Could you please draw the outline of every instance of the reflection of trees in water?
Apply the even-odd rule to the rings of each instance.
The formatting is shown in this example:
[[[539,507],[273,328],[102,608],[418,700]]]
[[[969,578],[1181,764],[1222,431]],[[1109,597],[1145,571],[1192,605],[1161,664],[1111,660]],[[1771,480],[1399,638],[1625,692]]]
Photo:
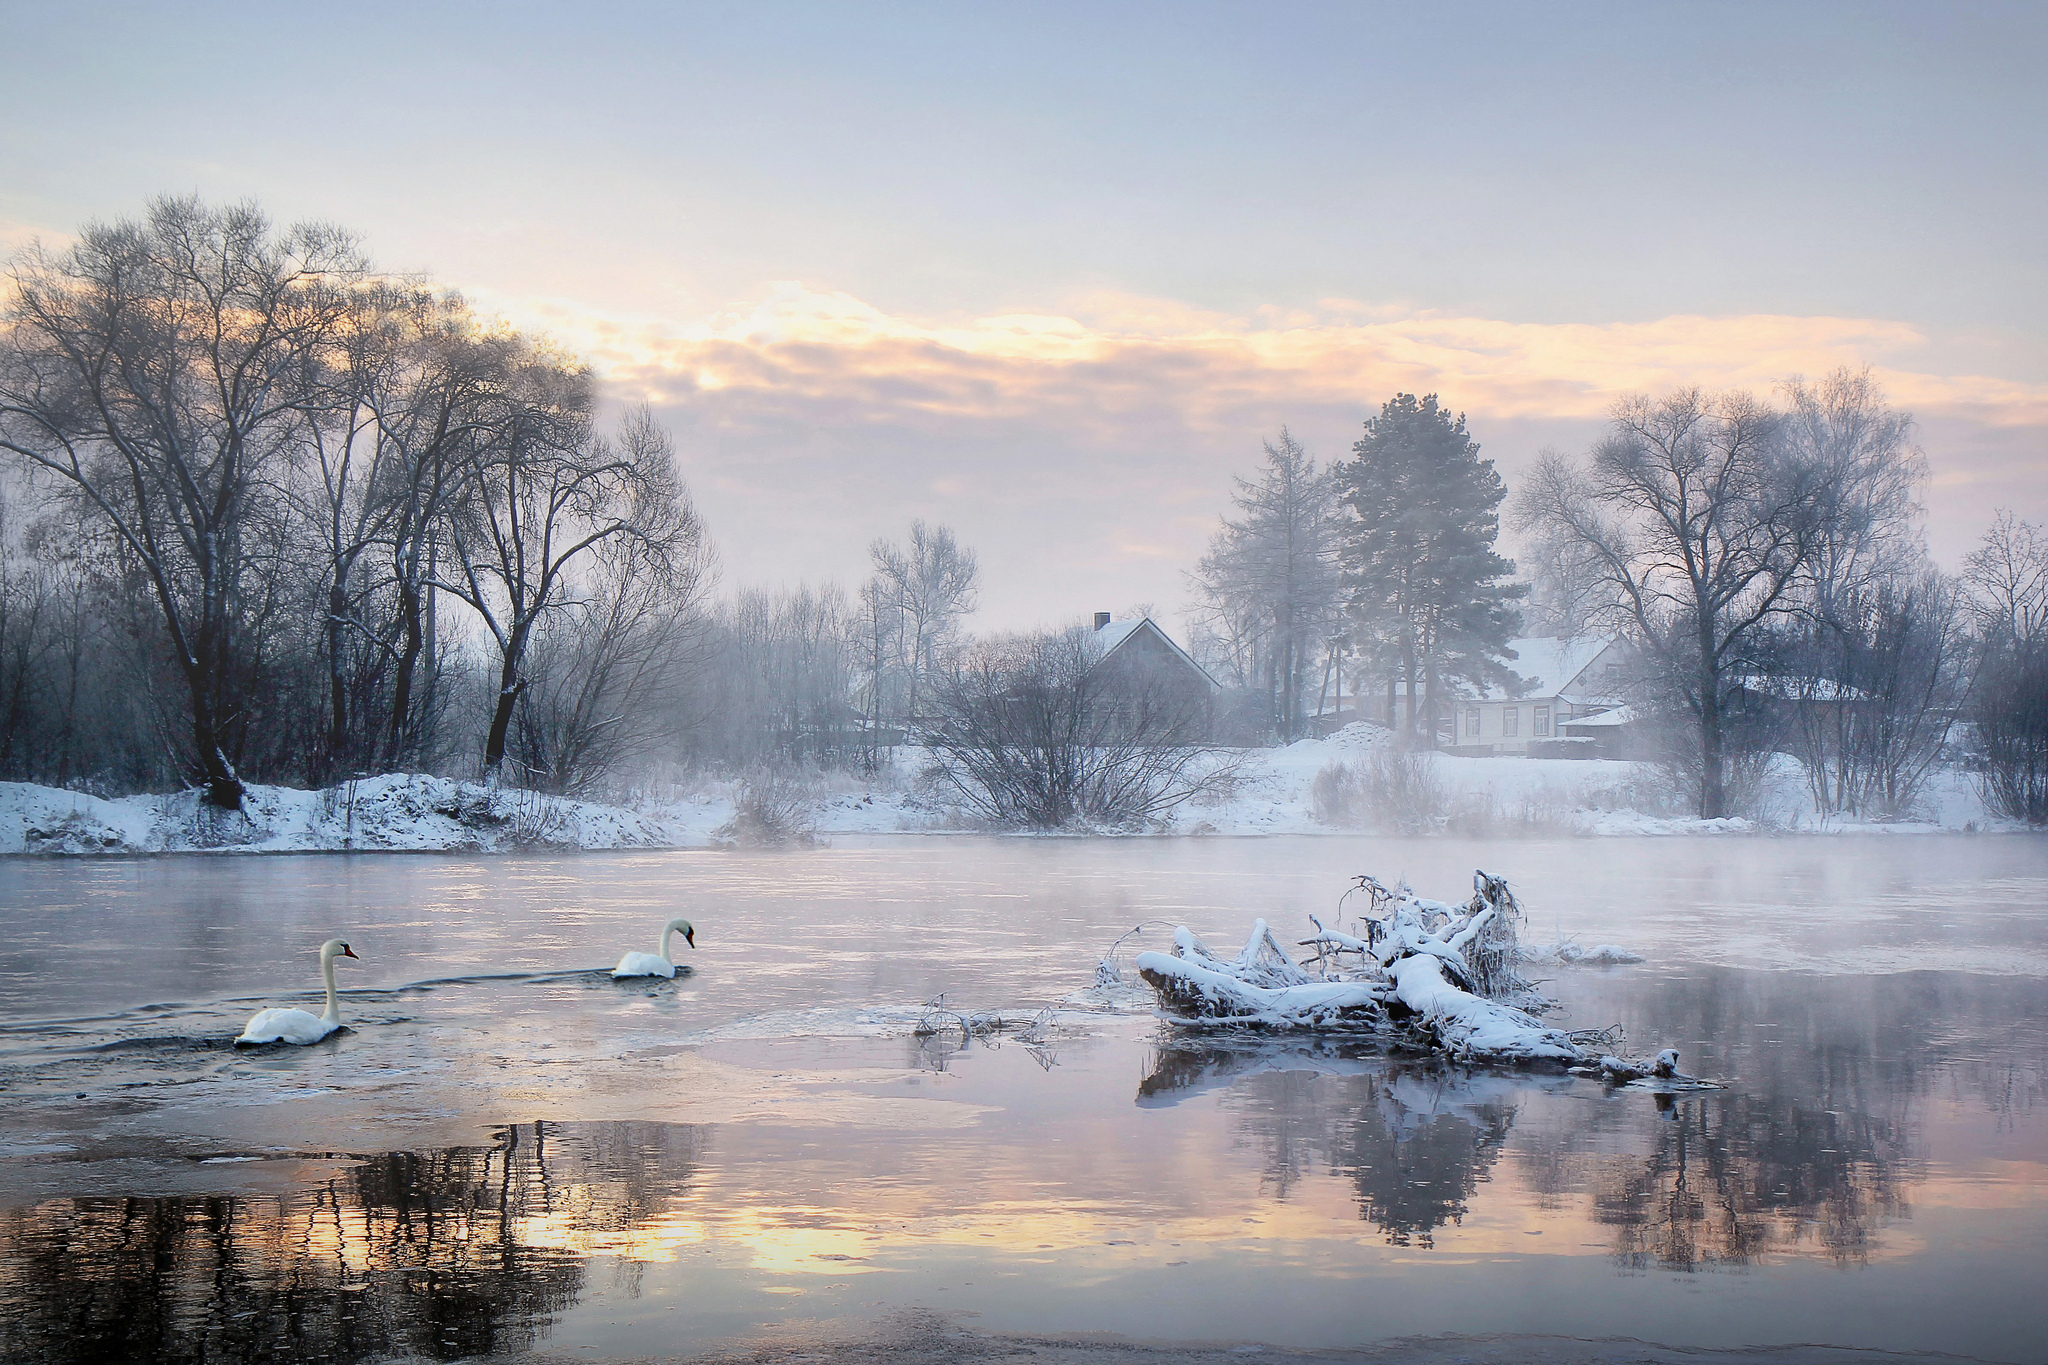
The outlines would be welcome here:
[[[1590,1218],[1613,1229],[1617,1252],[1626,1266],[1683,1269],[1745,1264],[1768,1252],[1819,1254],[1844,1264],[1867,1258],[1885,1221],[1906,1211],[1905,1188],[1917,1174],[1904,1119],[1866,1107],[1895,1097],[1872,1057],[1813,1031],[1802,1075],[1760,1068],[1786,1091],[1743,1088],[1674,1098],[1629,1091],[1601,1100],[1594,1081],[1480,1072],[1374,1054],[1367,1046],[1327,1043],[1164,1046],[1139,1090],[1139,1104],[1157,1106],[1223,1086],[1242,1141],[1258,1153],[1262,1188],[1282,1200],[1318,1173],[1350,1183],[1361,1214],[1397,1245],[1433,1246],[1436,1229],[1463,1221],[1514,1134],[1516,1172],[1538,1208],[1569,1209],[1591,1197]],[[1570,1091],[1584,1102],[1542,1106],[1532,1127],[1528,1101],[1546,1091]],[[1831,1102],[1819,1107],[1783,1097],[1802,1088]],[[1724,994],[1711,1007],[1733,1007]]]
[[[1229,1083],[1241,1131],[1260,1150],[1262,1186],[1284,1200],[1310,1172],[1325,1171],[1351,1181],[1360,1212],[1394,1244],[1432,1246],[1435,1228],[1462,1220],[1479,1186],[1498,1159],[1515,1116],[1514,1096],[1527,1086],[1556,1083],[1471,1073],[1433,1063],[1395,1060],[1355,1044],[1309,1044],[1295,1047],[1237,1048],[1163,1048],[1140,1090],[1140,1103],[1159,1103],[1189,1092]]]
[[[1746,1263],[1768,1254],[1814,1254],[1848,1265],[1868,1258],[1886,1221],[1906,1214],[1908,1190],[1922,1176],[1918,1136],[1924,1106],[1931,1102],[1984,1113],[2003,1130],[2041,1107],[2043,1025],[2036,982],[1944,972],[1843,977],[1694,967],[1682,984],[1649,972],[1591,981],[1613,1013],[1632,1018],[1643,1035],[1711,1040],[1698,1069],[1735,1078],[1730,1091],[1677,1100],[1652,1135],[1649,1156],[1608,1161],[1595,1176],[1597,1217],[1616,1228],[1616,1251],[1626,1265],[1687,1269]]]
[[[384,1154],[292,1195],[72,1199],[0,1213],[0,1357],[70,1362],[160,1361],[177,1362],[342,1361],[395,1353],[447,1358],[531,1348],[556,1312],[575,1302],[583,1287],[583,1258],[563,1234],[627,1230],[691,1182],[700,1145],[697,1130],[657,1124],[533,1125],[506,1129],[495,1146]]]
[[[1736,1092],[1669,1099],[1649,1156],[1605,1161],[1596,1177],[1594,1217],[1616,1229],[1616,1254],[1627,1267],[1692,1270],[1750,1263],[1773,1252],[1813,1251],[1844,1265],[1867,1259],[1882,1222],[1906,1212],[1904,1171],[1911,1166],[1898,1128],[1866,1114],[1821,1112]]]
[[[1432,1246],[1436,1227],[1462,1223],[1470,1202],[1500,1155],[1517,1111],[1502,1095],[1454,1100],[1459,1082],[1448,1076],[1425,1077],[1408,1075],[1381,1084],[1369,1103],[1347,1104],[1347,1114],[1332,1132],[1327,1156],[1334,1172],[1349,1179],[1356,1188],[1361,1215],[1381,1229],[1392,1244]],[[1433,1107],[1449,1101],[1451,1109]]]

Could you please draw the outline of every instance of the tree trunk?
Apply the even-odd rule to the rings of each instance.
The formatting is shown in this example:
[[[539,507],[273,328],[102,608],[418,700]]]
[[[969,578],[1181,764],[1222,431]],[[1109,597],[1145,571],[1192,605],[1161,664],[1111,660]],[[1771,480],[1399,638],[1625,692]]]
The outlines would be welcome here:
[[[501,667],[501,683],[488,736],[484,758],[484,770],[487,775],[496,774],[504,759],[509,728],[519,695],[526,683],[519,672],[531,625],[523,623],[514,629],[503,651]]]
[[[1725,816],[1725,722],[1719,692],[1717,671],[1708,663],[1702,667],[1700,682],[1701,771],[1700,814],[1702,818],[1715,819]]]
[[[423,649],[422,609],[418,593],[412,584],[401,579],[399,583],[401,632],[401,643],[396,663],[393,697],[387,732],[386,765],[397,767],[409,761],[415,746],[410,716],[415,673]]]
[[[223,810],[242,809],[243,786],[226,754],[222,728],[216,715],[211,694],[211,681],[205,669],[194,664],[186,670],[192,695],[193,731],[199,777],[206,789],[206,800]]]
[[[343,766],[351,744],[348,699],[345,669],[347,603],[346,586],[347,566],[337,562],[329,595],[327,629],[328,676],[330,699],[330,735],[328,749],[329,778]]]

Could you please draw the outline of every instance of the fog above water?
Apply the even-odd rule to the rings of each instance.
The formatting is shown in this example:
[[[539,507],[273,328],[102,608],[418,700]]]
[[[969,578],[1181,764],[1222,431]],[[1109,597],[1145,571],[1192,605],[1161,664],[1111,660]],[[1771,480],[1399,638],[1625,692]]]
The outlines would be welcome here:
[[[392,856],[6,863],[0,877],[11,933],[0,966],[0,1356],[55,1359],[364,1360],[548,1348],[588,1357],[693,1351],[797,1321],[858,1324],[905,1306],[974,1313],[983,1331],[1114,1331],[1138,1338],[1339,1346],[1448,1330],[1626,1335],[1705,1347],[1810,1340],[2021,1359],[2048,1330],[2032,1279],[2047,1232],[2042,1056],[2048,1055],[2048,846],[2027,838],[1795,840],[883,840],[800,853],[473,859]],[[1362,870],[1458,896],[1476,864],[1516,882],[1536,941],[1618,942],[1648,957],[1634,968],[1547,969],[1572,1027],[1622,1023],[1637,1050],[1671,1044],[1728,1090],[1670,1101],[1570,1078],[1470,1072],[1351,1046],[1175,1034],[1148,1013],[1063,1006],[1116,936],[1142,921],[1184,922],[1221,945],[1264,915],[1288,938]],[[224,1044],[259,1005],[309,1003],[318,942],[337,932],[365,958],[342,966],[349,1034],[313,1048],[237,1056]],[[912,1036],[921,1003],[940,992],[960,1009],[1062,1010],[1045,1046]],[[602,970],[674,913],[694,919],[699,948],[677,982],[614,984]]]

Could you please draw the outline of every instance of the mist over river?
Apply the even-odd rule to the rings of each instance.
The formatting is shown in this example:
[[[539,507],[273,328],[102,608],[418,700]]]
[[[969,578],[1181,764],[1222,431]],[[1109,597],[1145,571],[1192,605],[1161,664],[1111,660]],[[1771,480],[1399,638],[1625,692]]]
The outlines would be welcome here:
[[[395,854],[0,861],[0,1351],[4,1361],[373,1361],[537,1352],[594,1361],[850,1336],[916,1308],[989,1334],[1113,1334],[1136,1341],[1343,1349],[1440,1332],[1622,1338],[1705,1348],[1809,1343],[2038,1362],[2048,1341],[2048,1096],[2048,842],[2034,836],[1492,840],[1359,838],[1005,839],[872,836],[813,850],[472,857]],[[1458,1068],[1353,1043],[1180,1032],[1154,1018],[1148,991],[1089,991],[1112,941],[1164,948],[1176,923],[1233,948],[1259,916],[1293,941],[1363,872],[1457,900],[1476,866],[1511,879],[1528,913],[1525,940],[1629,947],[1638,966],[1535,966],[1567,1027],[1624,1026],[1632,1051],[1679,1047],[1687,1071],[1728,1081],[1724,1090],[1662,1098],[1585,1079]],[[317,1046],[236,1053],[227,1043],[258,1007],[317,1004],[319,943],[335,935],[362,957],[339,965],[345,1032]],[[608,968],[678,914],[697,926],[676,981],[613,982]],[[1041,1022],[982,1039],[914,1031],[941,991],[947,1008]]]

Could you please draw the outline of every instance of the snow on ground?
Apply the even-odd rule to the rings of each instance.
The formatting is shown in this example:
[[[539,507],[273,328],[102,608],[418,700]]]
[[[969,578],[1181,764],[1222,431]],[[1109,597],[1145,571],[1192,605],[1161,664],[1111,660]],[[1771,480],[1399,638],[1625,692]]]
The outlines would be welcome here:
[[[388,850],[493,852],[525,847],[598,849],[723,846],[732,843],[735,812],[749,797],[748,781],[714,777],[661,796],[642,795],[631,809],[420,775],[386,775],[319,791],[250,785],[244,813],[223,813],[202,804],[196,791],[109,799],[29,784],[0,783],[0,854],[54,854]],[[1467,834],[1728,835],[1774,830],[1820,833],[1909,833],[2013,828],[1987,816],[1972,773],[1944,769],[1930,776],[1916,821],[1861,823],[1814,816],[1797,763],[1783,758],[1764,806],[1768,819],[1699,820],[1671,808],[1650,765],[1621,761],[1416,756],[1420,793],[1399,809],[1355,807],[1339,816],[1317,806],[1317,777],[1340,765],[1356,773],[1391,764],[1387,731],[1357,723],[1329,737],[1235,755],[1238,767],[1228,790],[1192,801],[1144,832],[1174,835],[1326,834],[1370,829]],[[874,780],[843,774],[774,780],[797,813],[797,837],[905,833],[961,833],[973,828],[943,796],[918,780],[921,756],[898,750],[895,767]]]
[[[1425,777],[1418,803],[1405,809],[1353,812],[1354,828],[1471,834],[1704,835],[1790,831],[1824,833],[1922,833],[2019,828],[1988,815],[1973,774],[1951,768],[1931,773],[1914,820],[1856,822],[1816,815],[1798,761],[1780,754],[1757,818],[1699,819],[1671,798],[1655,765],[1632,761],[1511,757],[1458,757],[1430,754],[1414,756]],[[1381,727],[1357,722],[1324,739],[1308,739],[1274,750],[1250,751],[1230,792],[1193,801],[1176,813],[1172,832],[1234,834],[1334,832],[1328,811],[1318,811],[1314,790],[1317,777],[1339,764],[1355,771],[1388,764],[1391,735]]]
[[[273,852],[341,850],[494,851],[533,846],[601,849],[668,846],[678,842],[678,831],[665,821],[613,807],[421,775],[387,775],[319,791],[248,785],[243,812],[223,812],[202,804],[197,791],[107,799],[30,784],[0,783],[0,853],[52,853]]]

